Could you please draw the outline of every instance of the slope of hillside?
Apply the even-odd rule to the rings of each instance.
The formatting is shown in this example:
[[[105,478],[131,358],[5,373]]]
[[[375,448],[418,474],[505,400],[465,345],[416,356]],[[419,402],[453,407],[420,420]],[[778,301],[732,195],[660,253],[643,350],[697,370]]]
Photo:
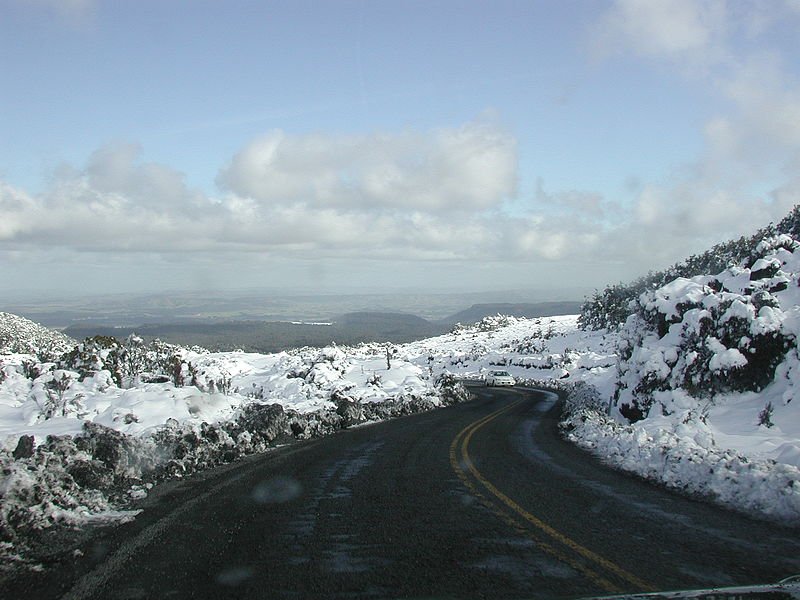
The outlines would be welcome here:
[[[441,323],[452,324],[460,323],[464,324],[475,323],[486,317],[497,315],[502,315],[527,318],[535,318],[576,314],[580,311],[581,303],[565,301],[561,302],[523,303],[497,303],[475,304],[469,308],[454,314],[440,321]]]
[[[581,307],[580,314],[580,327],[593,329],[614,328],[621,326],[631,312],[630,304],[635,301],[642,293],[662,286],[680,277],[685,278],[718,273],[730,267],[747,263],[752,266],[757,257],[759,244],[765,239],[785,235],[795,240],[800,239],[800,205],[796,205],[793,210],[776,225],[771,224],[757,231],[752,235],[721,243],[702,253],[692,256],[661,271],[651,272],[626,285],[621,283],[606,286],[602,291],[598,291],[585,301]]]
[[[613,464],[686,492],[701,494],[753,514],[767,515],[793,522],[800,522],[800,363],[797,340],[800,333],[800,245],[793,235],[762,232],[762,237],[751,238],[747,258],[715,274],[679,277],[657,288],[645,291],[627,305],[628,316],[619,332],[617,346],[618,364],[611,393],[582,390],[574,403],[564,426],[570,438]]]
[[[71,349],[76,344],[74,340],[56,331],[48,329],[34,322],[19,316],[4,312],[0,312],[0,354],[17,353],[39,355],[45,358],[52,359]]]

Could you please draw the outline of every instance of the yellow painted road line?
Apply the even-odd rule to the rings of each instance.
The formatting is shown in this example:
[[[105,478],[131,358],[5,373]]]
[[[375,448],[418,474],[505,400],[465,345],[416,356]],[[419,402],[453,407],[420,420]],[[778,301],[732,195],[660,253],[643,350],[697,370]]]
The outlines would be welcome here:
[[[456,436],[451,444],[450,451],[450,461],[452,467],[464,485],[469,489],[470,493],[476,497],[497,516],[508,524],[519,534],[532,540],[538,548],[581,573],[604,590],[610,593],[619,593],[623,590],[599,575],[586,566],[540,539],[517,519],[510,515],[478,490],[459,463],[457,456],[458,443],[463,434],[469,429],[479,427],[520,403],[521,399],[504,407],[469,425]]]
[[[455,448],[451,454],[451,464],[462,482],[468,489],[472,495],[477,498],[500,519],[505,522],[520,535],[532,540],[539,549],[579,572],[595,583],[601,588],[610,593],[619,593],[623,590],[600,576],[583,564],[572,558],[540,539],[517,519],[510,515],[497,504],[484,496],[467,476],[466,472],[460,469],[455,458]]]
[[[518,405],[523,400],[518,400],[468,425],[458,433],[451,444],[450,451],[451,466],[472,491],[474,488],[468,480],[464,468],[494,497],[514,513],[557,542],[569,548],[580,556],[642,590],[654,591],[653,587],[614,563],[572,540],[526,510],[494,486],[475,466],[470,457],[468,447],[472,436],[481,428],[502,414]],[[618,587],[584,566],[571,560],[566,560],[570,566],[576,567],[596,583],[611,592],[622,591]]]

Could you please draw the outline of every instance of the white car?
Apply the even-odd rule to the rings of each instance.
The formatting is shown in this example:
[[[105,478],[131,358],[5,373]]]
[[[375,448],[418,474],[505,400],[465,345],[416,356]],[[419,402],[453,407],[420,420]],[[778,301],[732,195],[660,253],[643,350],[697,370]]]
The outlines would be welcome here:
[[[490,371],[485,377],[485,384],[488,386],[515,386],[515,379],[506,371],[500,370],[496,370],[494,371]]]

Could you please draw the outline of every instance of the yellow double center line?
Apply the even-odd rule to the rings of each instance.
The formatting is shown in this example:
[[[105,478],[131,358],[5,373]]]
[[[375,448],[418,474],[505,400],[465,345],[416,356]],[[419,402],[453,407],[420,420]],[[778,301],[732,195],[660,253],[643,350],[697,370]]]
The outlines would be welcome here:
[[[484,426],[504,413],[512,409],[523,401],[520,399],[470,424],[459,432],[453,440],[450,447],[450,462],[453,469],[471,493],[480,499],[498,516],[520,533],[531,539],[542,550],[580,572],[603,589],[611,593],[623,592],[622,588],[608,580],[601,572],[609,573],[641,590],[654,591],[653,587],[610,561],[572,540],[526,510],[488,481],[472,462],[469,452],[469,443],[475,433]],[[549,542],[555,542],[561,547],[566,548],[586,560],[582,561]],[[474,482],[478,483],[488,496],[482,492]],[[531,524],[535,529],[530,530]]]

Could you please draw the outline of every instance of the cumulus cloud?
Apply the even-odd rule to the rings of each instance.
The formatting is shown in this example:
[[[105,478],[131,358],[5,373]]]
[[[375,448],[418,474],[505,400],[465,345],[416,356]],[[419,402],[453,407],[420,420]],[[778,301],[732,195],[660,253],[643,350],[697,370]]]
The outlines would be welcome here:
[[[661,182],[644,184],[609,246],[631,245],[656,262],[670,262],[721,239],[751,232],[754,228],[782,218],[800,199],[793,181],[800,163],[800,82],[784,64],[777,49],[769,50],[772,30],[798,16],[791,3],[743,3],[720,0],[616,0],[600,18],[591,33],[595,49],[607,59],[623,53],[677,71],[691,85],[698,85],[718,98],[724,110],[710,116],[702,129],[706,145],[702,153],[682,165],[675,165],[671,174]]]
[[[496,206],[515,193],[517,161],[514,138],[496,127],[481,123],[472,123],[460,128],[424,133],[412,132],[390,135],[381,134],[332,136],[316,134],[292,136],[280,131],[273,131],[249,143],[220,174],[218,183],[235,194],[264,203],[302,203],[308,206],[344,209],[378,210],[395,209],[431,212],[481,210]]]
[[[725,0],[617,0],[594,27],[592,33],[594,49],[601,57],[629,51],[644,57],[676,61],[693,68],[699,68],[725,60],[727,54],[726,33],[729,26]]]
[[[313,135],[297,136],[274,132],[253,141],[236,154],[218,177],[226,191],[214,197],[189,188],[182,173],[164,165],[144,161],[139,145],[115,142],[95,151],[82,168],[62,167],[46,192],[34,195],[8,185],[0,185],[0,211],[5,215],[0,230],[0,243],[5,250],[48,247],[83,251],[259,253],[276,256],[313,257],[401,258],[411,260],[495,259],[508,255],[504,235],[514,220],[496,215],[507,198],[516,192],[516,154],[514,137],[487,123],[472,123],[456,129],[386,135],[335,136]]]

